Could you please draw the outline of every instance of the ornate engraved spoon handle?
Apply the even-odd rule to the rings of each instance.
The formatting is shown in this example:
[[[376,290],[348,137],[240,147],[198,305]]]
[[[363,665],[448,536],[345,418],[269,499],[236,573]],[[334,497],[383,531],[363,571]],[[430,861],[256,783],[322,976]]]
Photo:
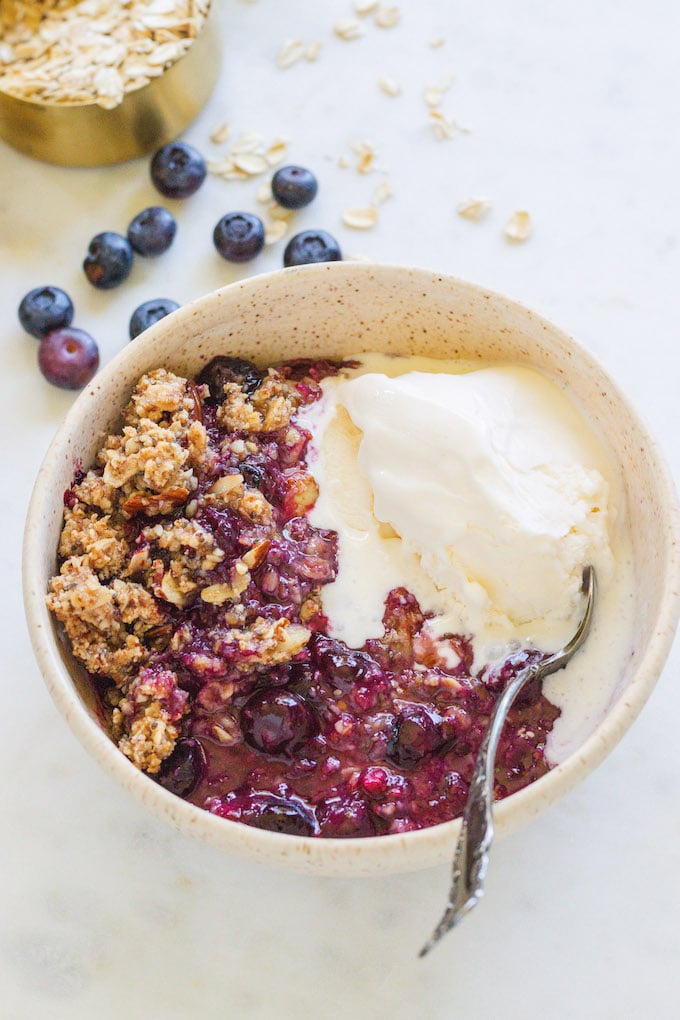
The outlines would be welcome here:
[[[564,648],[540,663],[532,665],[519,672],[507,687],[496,704],[479,750],[463,816],[461,829],[453,861],[452,882],[448,905],[442,918],[431,937],[418,955],[422,957],[477,904],[482,895],[494,831],[493,820],[493,790],[495,757],[499,740],[507,714],[520,690],[534,678],[542,678],[564,667],[585,640],[590,628],[596,592],[595,569],[589,566],[584,569],[582,589],[586,595],[584,612],[576,632]]]

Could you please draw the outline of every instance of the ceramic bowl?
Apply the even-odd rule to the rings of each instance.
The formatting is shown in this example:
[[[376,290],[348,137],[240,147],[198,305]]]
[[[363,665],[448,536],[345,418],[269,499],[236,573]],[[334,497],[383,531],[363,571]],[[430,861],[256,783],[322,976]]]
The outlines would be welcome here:
[[[76,462],[90,464],[104,437],[118,426],[120,413],[138,376],[159,365],[190,376],[217,353],[245,356],[264,364],[299,356],[338,358],[361,350],[530,364],[549,374],[573,396],[608,439],[626,484],[634,547],[637,599],[634,667],[620,683],[616,697],[583,745],[545,777],[496,805],[497,834],[502,836],[532,818],[584,778],[620,740],[650,694],[669,651],[679,612],[678,520],[674,490],[659,452],[631,405],[593,357],[560,329],[512,300],[461,281],[423,270],[352,263],[332,263],[284,270],[238,282],[187,305],[149,329],[102,370],[76,400],[52,444],[38,476],[28,515],[24,554],[25,603],[33,645],[48,688],[75,735],[125,788],[184,832],[249,859],[318,873],[359,875],[413,870],[450,860],[460,821],[404,834],[352,839],[311,839],[268,832],[216,817],[170,794],[132,766],[105,734],[83,670],[73,661],[43,603],[49,579],[56,569],[56,552],[62,521],[62,493],[70,485]]]

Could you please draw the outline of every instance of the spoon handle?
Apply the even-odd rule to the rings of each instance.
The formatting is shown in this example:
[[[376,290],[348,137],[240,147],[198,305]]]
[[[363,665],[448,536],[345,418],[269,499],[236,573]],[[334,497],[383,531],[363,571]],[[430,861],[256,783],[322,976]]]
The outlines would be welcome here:
[[[442,936],[458,923],[476,904],[483,894],[483,888],[494,831],[492,806],[493,798],[494,763],[499,740],[507,714],[515,698],[523,686],[542,671],[541,664],[532,664],[519,672],[507,686],[494,708],[479,750],[462,820],[462,826],[454,856],[450,899],[445,912],[432,936],[419,955],[424,956]]]
[[[591,565],[583,569],[582,590],[586,598],[584,611],[575,633],[563,648],[539,663],[535,663],[520,671],[508,685],[495,706],[479,749],[469,791],[453,863],[452,882],[447,908],[432,936],[419,953],[421,958],[475,906],[483,894],[483,888],[494,831],[492,808],[493,802],[494,763],[499,739],[508,712],[519,691],[533,678],[543,678],[563,668],[584,642],[590,630],[597,588],[595,570]]]

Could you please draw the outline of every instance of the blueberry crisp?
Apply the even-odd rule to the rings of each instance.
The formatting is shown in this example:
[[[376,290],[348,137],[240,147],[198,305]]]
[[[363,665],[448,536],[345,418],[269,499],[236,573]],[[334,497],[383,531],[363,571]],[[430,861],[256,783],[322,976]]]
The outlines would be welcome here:
[[[239,358],[217,357],[192,381],[160,368],[141,377],[125,410],[121,430],[106,439],[91,470],[77,474],[64,496],[65,516],[59,547],[59,573],[51,580],[47,600],[98,694],[110,736],[132,764],[173,793],[221,817],[280,832],[306,836],[353,837],[399,833],[445,822],[462,814],[476,754],[495,701],[516,671],[543,654],[527,647],[494,664],[475,665],[470,635],[447,635],[454,654],[448,664],[435,652],[420,604],[406,587],[392,588],[384,602],[383,634],[354,649],[336,638],[323,611],[322,593],[339,572],[337,532],[313,526],[308,517],[320,492],[306,460],[311,436],[300,412],[320,399],[322,381],[344,367],[329,361],[293,361],[265,370]],[[559,712],[535,686],[511,710],[497,758],[495,796],[505,797],[548,772],[544,744]]]

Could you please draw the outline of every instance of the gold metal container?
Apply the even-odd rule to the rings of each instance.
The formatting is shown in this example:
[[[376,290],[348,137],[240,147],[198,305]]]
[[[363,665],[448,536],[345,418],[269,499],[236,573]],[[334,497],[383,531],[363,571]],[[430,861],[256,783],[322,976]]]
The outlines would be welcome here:
[[[216,14],[214,5],[200,32],[187,52],[162,74],[139,89],[126,93],[121,103],[112,109],[104,109],[96,104],[48,104],[19,99],[0,91],[0,138],[21,152],[45,162],[67,166],[91,167],[118,163],[145,155],[181,134],[200,112],[213,92],[220,72],[221,48]]]

